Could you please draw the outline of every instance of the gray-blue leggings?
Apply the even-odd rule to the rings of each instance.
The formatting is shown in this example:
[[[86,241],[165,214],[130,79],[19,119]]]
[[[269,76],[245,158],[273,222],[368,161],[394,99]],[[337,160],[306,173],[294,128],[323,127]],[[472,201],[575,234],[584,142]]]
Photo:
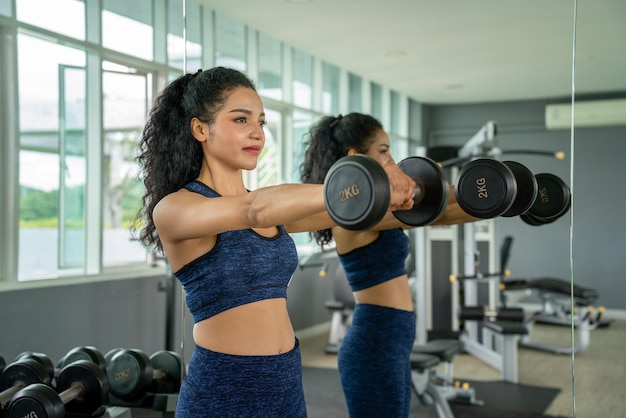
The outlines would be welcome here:
[[[176,410],[176,417],[189,418],[231,417],[235,418],[248,417],[307,417],[302,384],[301,356],[297,339],[294,349],[286,353],[272,356],[242,356],[218,353],[196,346],[190,360],[187,374],[182,384]]]
[[[410,355],[415,337],[415,316],[412,312],[374,305],[356,304],[352,324],[341,343],[338,355],[338,366],[350,417],[357,418],[372,417],[405,418],[409,416],[411,397],[411,378]]]

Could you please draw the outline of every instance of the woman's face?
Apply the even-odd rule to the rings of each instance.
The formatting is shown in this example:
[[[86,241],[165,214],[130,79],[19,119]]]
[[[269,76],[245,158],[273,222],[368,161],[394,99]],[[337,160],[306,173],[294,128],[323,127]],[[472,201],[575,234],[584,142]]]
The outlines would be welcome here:
[[[374,136],[374,141],[366,155],[370,156],[379,162],[379,164],[384,165],[394,160],[391,155],[390,140],[388,134],[382,129],[379,130],[377,130]]]
[[[209,129],[209,139],[206,143],[209,154],[234,169],[252,170],[256,167],[257,161],[265,143],[264,127],[266,123],[263,105],[259,96],[254,90],[244,87],[239,87],[231,93],[222,109],[218,112],[214,123]]]

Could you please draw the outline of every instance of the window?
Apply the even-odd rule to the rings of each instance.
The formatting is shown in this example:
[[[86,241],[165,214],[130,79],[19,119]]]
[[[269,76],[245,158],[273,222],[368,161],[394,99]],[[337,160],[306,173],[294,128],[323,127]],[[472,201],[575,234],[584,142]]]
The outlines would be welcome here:
[[[0,0],[0,15],[11,16],[12,16],[12,1],[10,0]]]
[[[246,29],[244,25],[222,14],[215,13],[216,34],[216,49],[215,62],[216,66],[222,66],[235,68],[241,71],[246,71]]]
[[[382,86],[376,83],[370,83],[371,99],[371,114],[377,119],[383,123],[383,91]]]
[[[350,73],[348,77],[349,95],[349,112],[362,112],[362,100],[363,102],[362,93],[362,79],[358,76]]]
[[[202,15],[200,7],[189,2],[186,3],[186,13],[183,17],[183,0],[168,0],[168,25],[167,50],[168,64],[172,67],[183,70],[185,59],[187,72],[194,72],[202,68],[203,50],[201,42],[201,17]],[[183,29],[186,23],[187,44],[184,44]]]
[[[46,0],[16,0],[16,14],[18,20],[36,26],[71,37],[83,40],[85,39],[85,5],[83,1],[77,0],[58,0],[54,1]],[[3,9],[3,3],[5,8],[10,11],[8,2],[0,0],[0,10]]]
[[[293,104],[301,107],[308,108],[312,108],[313,76],[313,59],[310,55],[295,49],[293,57]]]
[[[131,2],[124,0],[103,0],[102,21],[102,42],[104,47],[136,57],[152,60],[154,55],[153,30],[153,12],[151,0],[135,0]]]
[[[18,37],[18,53],[20,128],[19,176],[20,200],[18,280],[61,275],[80,274],[84,272],[85,216],[84,204],[86,172],[85,155],[85,53],[81,51],[21,34]]]
[[[338,67],[327,63],[322,63],[322,77],[323,81],[322,90],[322,110],[324,114],[331,115],[337,115],[339,112],[339,78],[340,72]]]
[[[257,89],[260,95],[266,97],[278,100],[283,99],[283,91],[282,84],[283,80],[282,71],[282,43],[268,36],[262,34],[258,34],[258,76]]]
[[[143,192],[143,186],[138,176],[138,168],[135,162],[138,145],[147,116],[150,99],[147,94],[151,89],[151,74],[138,74],[134,69],[105,62],[103,66],[102,86],[103,90],[103,183],[102,205],[103,223],[102,227],[103,239],[102,263],[104,267],[145,260],[146,254],[142,246],[130,236],[129,229],[136,215]]]

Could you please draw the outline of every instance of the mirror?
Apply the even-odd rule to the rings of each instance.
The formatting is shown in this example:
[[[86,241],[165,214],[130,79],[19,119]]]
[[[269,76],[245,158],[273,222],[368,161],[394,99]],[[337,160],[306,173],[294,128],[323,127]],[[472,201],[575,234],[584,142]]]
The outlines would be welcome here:
[[[420,72],[421,67],[413,67],[414,82],[405,86],[446,85],[447,101],[409,99],[405,106],[408,114],[408,132],[399,133],[399,141],[407,137],[407,146],[399,148],[396,159],[412,155],[418,147],[461,147],[488,121],[498,121],[498,147],[505,151],[518,149],[564,152],[565,159],[520,153],[506,157],[526,164],[535,173],[551,173],[563,180],[572,194],[571,208],[561,218],[543,226],[529,225],[517,219],[496,219],[494,241],[484,252],[491,252],[491,269],[497,264],[499,246],[508,235],[514,236],[509,262],[514,277],[555,279],[542,282],[525,301],[528,309],[549,309],[545,314],[562,315],[557,324],[533,323],[533,340],[545,344],[542,350],[519,349],[519,374],[523,383],[560,389],[543,412],[547,414],[598,416],[599,376],[593,365],[604,357],[603,350],[614,345],[615,326],[605,326],[614,310],[624,310],[624,285],[619,278],[623,270],[624,226],[617,213],[624,205],[624,194],[608,189],[614,180],[623,177],[619,157],[624,146],[624,119],[617,125],[586,125],[578,120],[595,111],[585,106],[619,106],[621,101],[603,103],[623,96],[626,89],[624,52],[597,47],[626,37],[623,21],[625,6],[620,1],[609,1],[599,4],[564,2],[548,6],[543,2],[533,2],[523,9],[507,8],[518,17],[506,20],[489,19],[488,9],[504,6],[486,0],[464,14],[451,13],[444,18],[433,14],[441,28],[451,24],[470,28],[464,34],[475,42],[492,42],[496,36],[480,38],[482,26],[490,26],[504,38],[513,35],[521,40],[531,32],[552,28],[553,32],[533,45],[517,45],[509,51],[511,64],[488,55],[475,54],[475,68],[469,65],[461,82],[443,73]],[[247,10],[216,1],[204,0],[197,3],[215,11],[214,22],[229,22],[233,56],[203,57],[203,63],[231,63],[267,81],[264,102],[288,123],[294,120],[289,112],[281,113],[277,103],[289,100],[276,92],[285,85],[279,65],[255,63],[246,67],[246,58],[266,49],[255,42],[257,33],[265,46],[271,43],[273,57],[290,57],[284,52],[307,37],[324,46],[329,38],[340,44],[348,37],[329,33],[332,29],[307,31],[304,20],[319,17],[305,7],[317,7],[314,0],[277,2],[251,16]],[[374,41],[359,42],[359,25],[379,29],[389,15],[368,15],[370,5],[344,2],[333,5],[332,19],[353,42],[343,52],[364,51],[350,59],[368,61],[369,73],[342,74],[337,80],[350,86],[350,99],[339,98],[330,111],[320,105],[323,114],[354,110],[385,115],[374,103],[362,106],[362,86],[369,88],[368,80],[374,84],[370,99],[391,86],[379,81],[390,67],[406,65],[404,48],[388,48],[387,54],[375,55],[381,47]],[[507,83],[495,78],[491,88],[483,90],[483,96],[494,95],[488,100],[474,102],[475,98],[454,102],[454,92],[471,90],[473,78],[479,79],[488,71],[480,65],[485,61],[501,74],[520,69],[536,76],[558,67],[552,78],[537,81],[546,91],[544,96],[497,97],[498,92],[507,91]],[[268,33],[261,30],[276,24],[277,18],[283,9],[300,10],[298,34],[288,39],[287,30]],[[450,69],[461,65],[454,58],[473,56],[473,49],[448,51],[440,47],[438,60],[445,61]],[[463,39],[442,32],[418,33],[434,45],[447,44],[449,36],[460,44]],[[517,56],[542,47],[545,55],[540,58],[530,54],[540,65],[530,59],[523,65],[515,61]],[[618,388],[617,371],[608,366],[603,375]],[[519,73],[518,83],[522,90],[536,87]],[[421,41],[419,35],[413,38],[398,37],[398,46]],[[429,306],[435,317],[452,320],[450,311],[440,312]],[[297,51],[310,54],[324,66],[330,64],[311,50]],[[622,397],[616,394],[606,404],[617,405]],[[343,71],[359,67],[356,63],[339,68]],[[391,94],[408,94],[399,87]],[[420,5],[425,16],[432,10]],[[428,291],[436,293],[437,281]],[[383,40],[383,29],[375,30]],[[609,307],[606,311],[598,308],[599,304]],[[571,123],[572,107],[576,115]]]

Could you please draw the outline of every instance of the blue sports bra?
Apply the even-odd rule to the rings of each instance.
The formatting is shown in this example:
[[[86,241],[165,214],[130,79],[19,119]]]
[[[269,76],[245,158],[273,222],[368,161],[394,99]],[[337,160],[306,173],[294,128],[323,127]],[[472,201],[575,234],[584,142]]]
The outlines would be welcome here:
[[[190,262],[174,273],[186,291],[186,303],[196,323],[219,313],[238,306],[262,300],[276,298],[286,298],[288,284],[297,266],[298,258],[294,242],[282,226],[278,226],[278,232],[276,236],[269,238],[260,235],[251,229],[230,231],[219,234],[214,247],[207,253]],[[219,193],[195,179],[183,187],[188,190],[210,198],[220,197]]]
[[[406,260],[409,254],[409,239],[401,228],[380,231],[378,238],[369,244],[355,249],[345,254],[339,254],[339,259],[345,271],[347,279],[353,291],[362,290],[406,274]]]

